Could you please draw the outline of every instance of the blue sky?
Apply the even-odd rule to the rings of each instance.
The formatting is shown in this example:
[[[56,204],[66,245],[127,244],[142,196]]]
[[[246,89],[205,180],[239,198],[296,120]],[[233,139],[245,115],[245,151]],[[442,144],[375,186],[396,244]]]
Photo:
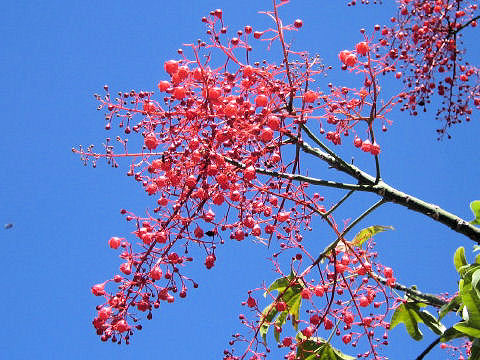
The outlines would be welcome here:
[[[199,260],[190,270],[200,286],[184,300],[160,308],[128,347],[101,343],[91,325],[97,299],[90,294],[91,285],[109,278],[121,262],[107,246],[109,236],[123,236],[134,230],[124,221],[118,210],[125,208],[140,212],[146,204],[144,192],[126,177],[124,168],[112,169],[100,161],[96,169],[85,166],[71,151],[72,146],[96,144],[99,148],[107,135],[103,130],[103,118],[92,95],[107,83],[112,91],[154,89],[159,80],[166,79],[162,62],[176,57],[176,49],[203,36],[204,29],[200,19],[212,9],[222,8],[225,20],[233,31],[247,24],[259,29],[270,27],[269,19],[256,11],[270,9],[271,1],[150,1],[138,3],[122,1],[23,1],[5,3],[0,14],[1,54],[0,58],[2,126],[0,134],[0,152],[3,156],[0,174],[0,223],[14,223],[13,229],[0,229],[3,272],[3,324],[0,328],[0,359],[62,359],[101,358],[105,359],[156,358],[220,358],[231,335],[241,329],[236,316],[244,310],[240,305],[249,289],[274,279],[266,249],[247,242],[228,244],[219,251],[215,268],[207,272]],[[431,113],[414,119],[398,112],[391,114],[395,124],[381,137],[382,147],[381,163],[385,180],[400,189],[434,203],[467,219],[471,218],[469,201],[479,199],[478,138],[480,123],[476,112],[471,123],[459,125],[452,130],[453,140],[437,142],[435,130],[438,126]],[[396,231],[381,235],[377,243],[382,261],[395,269],[398,280],[408,285],[416,284],[427,292],[455,291],[456,275],[451,258],[458,245],[471,246],[468,240],[425,217],[388,204],[362,223],[393,225]],[[334,1],[295,0],[283,13],[285,23],[301,18],[305,25],[293,38],[295,47],[319,54],[327,64],[338,66],[337,53],[361,40],[359,29],[385,23],[390,16],[391,4],[351,8]],[[428,342],[413,343],[400,326],[392,332],[388,354],[393,358],[413,358],[424,349]],[[349,207],[339,210],[338,219],[354,217],[360,210],[368,207],[374,197],[358,196]],[[359,164],[372,171],[372,163],[356,154]],[[473,59],[479,59],[478,45],[468,55]],[[344,79],[334,73],[332,81]]]

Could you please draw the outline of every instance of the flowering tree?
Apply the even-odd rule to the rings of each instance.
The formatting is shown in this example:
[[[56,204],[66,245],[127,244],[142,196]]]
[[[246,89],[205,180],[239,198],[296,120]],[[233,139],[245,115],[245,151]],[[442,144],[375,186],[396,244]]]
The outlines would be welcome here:
[[[176,297],[184,298],[197,284],[188,274],[188,264],[194,260],[188,249],[200,248],[206,269],[214,268],[220,245],[251,239],[271,249],[271,261],[278,275],[247,293],[242,304],[250,311],[238,317],[245,331],[235,334],[224,353],[224,359],[266,359],[274,343],[288,359],[354,359],[348,354],[375,359],[385,358],[389,330],[403,322],[409,335],[416,340],[423,338],[417,324],[423,323],[439,336],[417,359],[423,358],[436,345],[449,349],[459,358],[480,359],[480,259],[469,265],[463,246],[453,255],[459,276],[458,292],[452,297],[434,295],[400,284],[389,265],[378,263],[373,236],[393,228],[389,226],[366,226],[354,235],[350,230],[385,203],[393,203],[425,215],[480,244],[480,202],[471,202],[475,220],[468,222],[439,207],[402,192],[381,180],[381,145],[376,142],[376,134],[390,127],[389,113],[397,107],[413,116],[437,98],[442,102],[435,114],[441,121],[438,137],[449,137],[448,129],[456,123],[469,120],[473,110],[480,108],[479,68],[467,62],[461,40],[462,33],[477,25],[478,7],[474,0],[401,0],[390,24],[360,31],[363,39],[340,53],[337,62],[352,77],[352,87],[324,83],[329,67],[307,53],[293,48],[288,33],[302,29],[302,20],[285,25],[278,14],[289,1],[273,0],[272,10],[264,13],[272,19],[272,28],[254,30],[249,25],[231,36],[219,8],[202,19],[207,28],[207,37],[178,51],[178,58],[164,62],[165,79],[158,82],[158,92],[133,91],[112,96],[105,85],[105,95],[94,95],[105,113],[106,131],[117,125],[124,132],[113,141],[107,137],[104,152],[95,152],[93,147],[73,149],[87,163],[104,158],[115,168],[127,162],[128,173],[154,202],[154,209],[140,215],[123,209],[121,213],[134,224],[133,238],[113,236],[107,244],[120,252],[121,264],[117,275],[92,287],[92,293],[102,299],[92,324],[102,340],[128,344],[141,326],[142,317],[149,319],[162,302],[173,303]],[[336,219],[334,211],[348,202],[353,193],[375,193],[379,199],[363,210],[352,209],[353,220]],[[352,141],[359,155],[371,158],[376,170],[372,175],[346,160],[334,149]],[[321,237],[330,239],[321,253],[314,253],[303,233],[313,228],[317,217],[331,230]],[[278,62],[251,62],[253,46],[279,47]],[[330,179],[314,177],[305,165],[307,157],[309,168],[314,160],[336,170]],[[325,187],[339,190],[327,208],[321,192]],[[458,322],[447,329],[441,321],[448,312],[457,312]],[[335,336],[345,344],[341,349],[333,346]],[[382,85],[386,81],[396,82],[384,92]],[[451,340],[462,338],[461,346],[451,345]],[[434,316],[426,307],[436,310]]]

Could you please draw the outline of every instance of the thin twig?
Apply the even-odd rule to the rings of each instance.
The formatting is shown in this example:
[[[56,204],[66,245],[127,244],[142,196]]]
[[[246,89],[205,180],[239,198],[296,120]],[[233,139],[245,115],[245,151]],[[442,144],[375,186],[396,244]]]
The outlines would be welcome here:
[[[325,217],[329,215],[334,211],[345,201],[356,191],[354,190],[350,190],[347,194],[342,197],[330,210],[323,214]]]
[[[337,239],[328,245],[317,258],[311,266],[312,267],[316,265],[325,257],[326,257],[329,252],[333,250],[349,231],[364,218],[373,211],[380,206],[385,203],[385,199],[381,199],[365,211],[352,222],[337,238]]]
[[[440,342],[441,338],[441,336],[440,336],[429,345],[416,359],[417,360],[421,360]]]

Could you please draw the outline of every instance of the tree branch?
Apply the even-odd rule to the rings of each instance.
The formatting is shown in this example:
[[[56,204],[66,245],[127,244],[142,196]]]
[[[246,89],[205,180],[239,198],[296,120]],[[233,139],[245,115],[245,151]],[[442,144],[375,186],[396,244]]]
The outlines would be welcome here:
[[[319,158],[327,163],[334,168],[351,176],[358,180],[359,184],[364,184],[356,190],[362,191],[373,192],[379,195],[386,201],[396,203],[416,212],[421,213],[449,227],[453,230],[466,236],[476,242],[480,244],[480,228],[472,225],[463,219],[441,208],[437,205],[429,203],[400,191],[394,188],[381,180],[376,185],[376,178],[358,168],[354,165],[338,160],[338,156],[333,156],[317,148],[311,146],[302,140],[297,140],[303,151]]]
[[[415,289],[412,287],[408,287],[397,282],[391,287],[395,289],[403,292],[415,300],[420,301],[426,304],[434,307],[439,308],[448,303],[448,302],[442,299],[435,295],[427,293],[424,293]],[[387,284],[387,279],[379,275],[372,272],[368,275],[376,280],[385,285]]]
[[[409,209],[423,214],[430,217],[436,221],[448,226],[453,230],[468,237],[477,243],[480,243],[480,228],[476,227],[459,217],[441,208],[437,205],[429,203],[400,191],[381,181],[380,181],[378,185],[373,186],[374,192],[383,197],[387,201],[401,205]]]
[[[256,173],[267,175],[272,177],[288,179],[311,184],[316,185],[351,190],[355,190],[366,191],[365,186],[361,185],[345,183],[319,179],[298,174],[286,173],[274,171],[269,170],[261,168],[256,168]],[[227,157],[224,157],[227,162],[231,164],[236,166],[241,169],[245,169],[246,165]]]
[[[311,267],[315,266],[325,257],[326,257],[329,252],[335,248],[340,240],[342,240],[345,235],[357,224],[364,218],[373,211],[384,203],[386,201],[382,199],[376,202],[376,203],[366,210],[351,223],[348,226],[337,238],[337,239],[329,244],[319,255],[316,260],[312,263]]]
[[[416,359],[417,360],[421,360],[440,342],[441,338],[441,336],[440,336],[429,345]]]

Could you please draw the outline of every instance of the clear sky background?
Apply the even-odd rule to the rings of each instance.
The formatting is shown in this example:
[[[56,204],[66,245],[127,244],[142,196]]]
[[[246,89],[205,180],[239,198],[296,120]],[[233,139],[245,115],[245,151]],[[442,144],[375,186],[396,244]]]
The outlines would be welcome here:
[[[0,223],[14,223],[13,229],[0,229],[2,277],[2,325],[0,329],[0,359],[188,359],[220,359],[232,333],[242,329],[237,319],[238,314],[245,311],[240,305],[249,289],[274,279],[266,249],[246,241],[227,244],[218,250],[216,267],[207,272],[199,258],[189,271],[201,286],[184,300],[162,306],[135,336],[130,346],[101,343],[91,324],[97,300],[90,292],[91,286],[112,276],[120,263],[116,253],[107,247],[108,237],[126,235],[135,229],[126,224],[118,210],[125,208],[141,213],[147,203],[144,191],[125,176],[125,168],[113,169],[101,161],[96,168],[86,167],[71,151],[72,146],[96,144],[99,149],[107,134],[103,129],[103,118],[92,95],[108,83],[113,94],[117,91],[154,89],[158,81],[167,78],[163,70],[163,61],[176,57],[176,49],[205,36],[201,17],[220,7],[232,32],[248,24],[260,30],[271,26],[270,20],[256,11],[270,9],[272,2],[264,0],[141,1],[18,1],[4,2],[0,16],[1,131],[0,136]],[[400,189],[429,201],[470,220],[469,201],[480,198],[478,183],[480,178],[478,135],[480,130],[479,113],[475,113],[471,123],[460,125],[451,130],[452,140],[437,141],[435,131],[438,127],[431,112],[416,119],[394,111],[391,117],[395,124],[378,140],[382,145],[381,163],[385,180]],[[393,267],[399,281],[407,285],[415,284],[427,292],[455,291],[457,277],[451,260],[457,246],[464,245],[470,254],[470,241],[425,217],[388,204],[364,221],[363,225],[393,225],[396,230],[379,236],[377,243],[381,261]],[[387,0],[384,5],[348,7],[342,1],[296,0],[281,13],[286,24],[300,18],[305,22],[301,32],[293,34],[295,48],[320,54],[325,63],[338,67],[337,53],[361,40],[359,28],[388,23],[393,3]],[[401,325],[392,332],[387,353],[393,359],[407,359],[416,357],[434,337],[425,330],[427,341],[414,343]],[[374,197],[358,196],[351,205],[338,211],[337,220],[353,217],[369,206]],[[373,171],[371,160],[347,147],[344,154],[355,156],[359,165]],[[333,239],[314,232],[306,237],[320,249]],[[480,59],[480,48],[476,44],[468,55],[472,59]],[[342,81],[346,76],[334,74],[327,81]],[[429,358],[446,358],[446,353],[436,353]],[[355,354],[350,347],[344,351]],[[261,59],[263,52],[254,53]]]

